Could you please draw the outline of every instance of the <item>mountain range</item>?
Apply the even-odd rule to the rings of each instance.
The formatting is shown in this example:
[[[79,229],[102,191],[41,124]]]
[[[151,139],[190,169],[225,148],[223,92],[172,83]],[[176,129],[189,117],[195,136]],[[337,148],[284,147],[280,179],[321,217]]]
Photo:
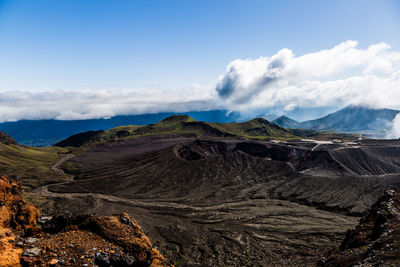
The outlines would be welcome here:
[[[118,126],[125,125],[143,125],[154,124],[171,115],[178,115],[181,113],[156,113],[152,114],[117,116],[107,119],[72,120],[68,121],[56,120],[24,120],[13,122],[0,123],[0,130],[12,136],[20,144],[32,146],[50,146],[68,137],[82,132],[93,131],[105,131]],[[270,114],[266,119],[284,128],[299,129],[306,129],[316,131],[354,133],[361,133],[365,135],[373,137],[384,138],[387,133],[394,118],[400,111],[389,109],[375,109],[358,106],[350,106],[317,119],[299,122],[286,116],[275,118]],[[205,121],[211,123],[227,123],[238,122],[240,117],[237,113],[224,110],[213,110],[209,111],[202,111],[186,112],[187,115],[198,121]]]
[[[123,125],[144,125],[156,123],[168,116],[179,114],[180,113],[156,113],[154,114],[130,115],[112,117],[108,119],[69,120],[22,120],[14,122],[8,122],[0,123],[0,130],[10,135],[20,144],[31,146],[50,146],[72,135],[87,131],[106,130]],[[197,111],[187,112],[186,114],[200,121],[217,122],[232,122],[238,119],[238,115],[234,113],[229,113],[225,110],[213,110],[209,111]]]
[[[296,129],[301,128],[301,123],[288,117],[283,115],[284,116],[281,116],[272,121],[274,123],[282,127],[287,128],[294,128]]]
[[[187,115],[171,115],[154,124],[118,126],[108,130],[90,131],[74,135],[51,147],[31,147],[17,144],[11,136],[0,132],[0,174],[11,178],[11,183],[0,176],[0,201],[7,208],[4,226],[19,242],[9,242],[8,236],[0,237],[0,266],[9,266],[11,251],[16,262],[33,262],[51,266],[66,262],[71,265],[126,266],[166,266],[164,258],[173,266],[344,266],[366,260],[370,263],[379,262],[386,266],[397,266],[400,235],[398,218],[400,193],[386,190],[399,187],[400,167],[400,140],[358,140],[358,136],[300,129],[287,129],[262,118],[242,122],[220,123],[199,121]],[[46,215],[34,229],[38,217],[35,207],[20,208],[22,191],[24,196]],[[30,236],[22,236],[21,227],[25,226]],[[370,259],[370,255],[378,255],[379,258]],[[33,224],[22,223],[23,218]],[[140,264],[128,263],[139,260]]]
[[[283,115],[272,122],[286,128],[295,128],[308,129],[318,131],[345,132],[346,133],[360,133],[369,136],[382,138],[386,135],[395,116],[400,113],[398,110],[386,109],[375,109],[359,106],[348,106],[343,109],[327,115],[318,119],[301,122],[298,122]]]

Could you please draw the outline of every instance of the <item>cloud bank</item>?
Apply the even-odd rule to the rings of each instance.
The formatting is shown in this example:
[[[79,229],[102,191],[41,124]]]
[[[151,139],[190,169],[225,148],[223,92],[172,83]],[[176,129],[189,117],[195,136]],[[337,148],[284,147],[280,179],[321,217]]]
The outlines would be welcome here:
[[[32,92],[23,92],[17,91],[0,93],[0,122],[24,119],[58,119],[62,120],[112,117],[116,115],[125,115],[174,111],[179,112],[221,109],[249,114],[255,110],[279,110],[283,113],[299,109],[317,110],[324,107],[334,107],[341,108],[350,104],[361,105],[378,108],[389,108],[400,109],[400,52],[385,43],[378,43],[365,48],[359,48],[357,41],[346,41],[332,48],[298,56],[292,51],[286,48],[269,57],[261,57],[254,59],[237,59],[228,64],[225,73],[221,75],[215,83],[208,86],[195,85],[186,90],[91,90]]]
[[[210,96],[210,91],[203,87],[199,86],[194,86],[185,92],[170,90],[149,90],[145,91],[141,90],[85,90],[71,91],[27,92],[12,92],[0,93],[0,122],[11,121],[16,121],[22,119],[47,119],[68,120],[100,118],[112,117],[118,115],[130,115],[173,111],[180,112],[194,111],[215,109],[216,105],[215,96]]]

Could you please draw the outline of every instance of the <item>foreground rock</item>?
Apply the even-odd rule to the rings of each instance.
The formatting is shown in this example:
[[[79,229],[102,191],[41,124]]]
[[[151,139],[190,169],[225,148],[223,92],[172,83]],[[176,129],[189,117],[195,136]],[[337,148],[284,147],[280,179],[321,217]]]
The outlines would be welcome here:
[[[108,217],[100,216],[88,218],[81,226],[89,229],[117,245],[118,245],[125,249],[123,250],[133,256],[137,264],[145,265],[153,262],[154,257],[152,245],[150,241],[138,224],[125,213],[118,216],[114,216]],[[157,253],[155,258],[160,258]]]
[[[349,230],[339,249],[330,252],[327,257],[320,262],[320,266],[351,266],[355,265],[360,266],[400,266],[400,200],[400,188],[388,191],[372,206],[368,215],[360,220],[359,225],[353,230]]]
[[[16,246],[16,241],[18,236],[25,236],[34,232],[37,220],[40,214],[36,208],[26,203],[22,198],[21,185],[16,182],[11,182],[5,177],[1,176],[0,179],[0,252],[0,266],[18,266],[20,263],[20,258],[24,250]]]
[[[165,259],[157,250],[153,248],[152,244],[139,225],[126,213],[113,216],[84,216],[74,217],[69,213],[64,213],[53,218],[45,223],[42,227],[46,232],[38,245],[46,252],[42,257],[44,262],[49,262],[55,259],[63,261],[72,264],[92,266],[94,264],[100,266],[168,266]]]
[[[21,185],[17,182],[12,182],[4,177],[0,177],[0,266],[57,266],[61,265],[78,266],[169,266],[164,258],[152,245],[149,239],[139,225],[126,213],[114,216],[84,216],[74,217],[69,213],[64,213],[52,218],[40,218],[40,213],[35,207],[26,203],[22,197]],[[41,225],[36,225],[39,220]]]

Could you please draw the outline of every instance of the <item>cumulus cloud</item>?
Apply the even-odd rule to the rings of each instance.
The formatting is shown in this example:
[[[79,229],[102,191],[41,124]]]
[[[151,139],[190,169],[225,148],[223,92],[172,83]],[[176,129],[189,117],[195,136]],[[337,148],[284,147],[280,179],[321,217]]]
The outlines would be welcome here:
[[[395,51],[386,43],[374,44],[365,49],[359,48],[357,41],[346,41],[332,48],[303,55],[298,57],[289,49],[283,49],[271,57],[262,57],[254,59],[240,59],[232,61],[226,68],[226,73],[220,76],[215,87],[219,97],[226,108],[234,110],[265,109],[278,107],[284,110],[291,110],[297,107],[304,108],[313,108],[331,106],[343,107],[350,104],[381,108],[400,108],[400,51]]]

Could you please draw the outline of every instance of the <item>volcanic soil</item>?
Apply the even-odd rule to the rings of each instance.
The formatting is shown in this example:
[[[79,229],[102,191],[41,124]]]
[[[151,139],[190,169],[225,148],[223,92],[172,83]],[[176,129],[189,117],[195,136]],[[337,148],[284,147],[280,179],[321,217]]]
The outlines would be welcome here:
[[[85,151],[68,157],[60,167],[71,177],[71,181],[38,187],[35,191],[44,196],[54,199],[55,207],[46,207],[46,201],[41,208],[50,215],[56,210],[69,210],[74,214],[88,214],[111,215],[125,211],[135,218],[162,254],[176,265],[228,266],[262,265],[299,266],[315,266],[321,255],[340,244],[347,230],[355,227],[361,217],[368,209],[387,189],[396,186],[400,177],[400,144],[399,140],[338,143],[307,140],[299,141],[249,141],[231,138],[190,138],[166,135],[162,136],[131,138],[93,145]]]

